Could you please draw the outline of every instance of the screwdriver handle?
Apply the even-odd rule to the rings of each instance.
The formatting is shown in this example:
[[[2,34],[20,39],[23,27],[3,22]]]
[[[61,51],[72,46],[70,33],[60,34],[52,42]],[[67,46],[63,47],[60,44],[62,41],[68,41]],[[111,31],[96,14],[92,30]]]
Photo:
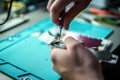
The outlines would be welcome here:
[[[65,10],[63,10],[60,15],[59,19],[60,23],[59,26],[61,30],[63,27],[64,22]]]

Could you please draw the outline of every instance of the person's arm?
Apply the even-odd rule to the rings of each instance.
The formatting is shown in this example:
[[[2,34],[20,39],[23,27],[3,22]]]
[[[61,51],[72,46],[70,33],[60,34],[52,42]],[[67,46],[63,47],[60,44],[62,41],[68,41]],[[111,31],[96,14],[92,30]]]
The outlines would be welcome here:
[[[72,2],[75,2],[74,6],[69,10],[70,11],[65,12],[64,23],[64,25],[63,25],[66,30],[67,28],[68,30],[69,26],[70,23],[72,19],[73,21],[73,18],[77,15],[83,10],[87,7],[91,0],[49,0],[47,7],[47,8],[50,12],[50,16],[53,22],[57,25],[59,25],[59,19],[60,15],[67,5]]]
[[[66,49],[62,49],[56,48],[51,49],[51,59],[53,63],[53,69],[59,74],[60,74],[63,80],[103,80],[103,78],[101,70],[101,66],[96,56],[94,55],[86,48],[78,42],[72,38],[70,37],[66,39],[65,38],[65,43]]]

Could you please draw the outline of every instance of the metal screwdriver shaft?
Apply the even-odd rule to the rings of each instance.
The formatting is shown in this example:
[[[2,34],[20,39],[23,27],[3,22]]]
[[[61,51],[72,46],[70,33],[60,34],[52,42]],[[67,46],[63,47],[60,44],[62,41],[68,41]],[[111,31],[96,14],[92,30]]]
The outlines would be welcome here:
[[[62,29],[60,29],[60,34],[59,32],[60,36],[59,34],[59,41],[61,39]]]

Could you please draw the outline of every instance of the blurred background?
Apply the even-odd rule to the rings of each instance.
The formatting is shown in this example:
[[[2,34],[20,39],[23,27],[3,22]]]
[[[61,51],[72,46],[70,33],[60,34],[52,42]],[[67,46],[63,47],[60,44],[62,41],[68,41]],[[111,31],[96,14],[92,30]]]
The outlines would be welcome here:
[[[1,28],[0,27],[0,32],[3,32],[11,28],[16,27],[16,25],[29,21],[27,20],[29,19],[24,16],[28,14],[27,13],[33,12],[34,11],[40,9],[44,11],[47,11],[46,7],[48,2],[48,0],[0,0],[0,23],[1,24],[6,20],[7,16],[9,16],[9,20],[8,24],[11,24],[10,26],[6,27],[7,23],[5,26],[4,24],[4,28],[0,24]],[[102,23],[118,26],[120,25],[120,19],[119,21],[120,15],[120,0],[92,0],[88,7],[78,16],[79,18],[92,23]],[[13,1],[11,11],[10,8],[10,1]],[[88,14],[93,14],[93,16],[95,15],[95,17],[94,17],[89,16]],[[9,14],[9,9],[11,12],[10,17]],[[13,21],[15,21],[17,22],[13,24]],[[84,14],[84,13],[88,13],[86,14],[88,15]]]

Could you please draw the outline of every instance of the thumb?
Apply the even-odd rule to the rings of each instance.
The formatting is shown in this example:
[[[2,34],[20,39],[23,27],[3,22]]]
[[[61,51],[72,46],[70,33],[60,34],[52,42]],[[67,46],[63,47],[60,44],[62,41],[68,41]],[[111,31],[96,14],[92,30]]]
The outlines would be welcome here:
[[[76,48],[74,47],[80,46],[80,43],[78,41],[71,37],[67,37],[64,42],[66,47],[66,48],[70,50]]]

